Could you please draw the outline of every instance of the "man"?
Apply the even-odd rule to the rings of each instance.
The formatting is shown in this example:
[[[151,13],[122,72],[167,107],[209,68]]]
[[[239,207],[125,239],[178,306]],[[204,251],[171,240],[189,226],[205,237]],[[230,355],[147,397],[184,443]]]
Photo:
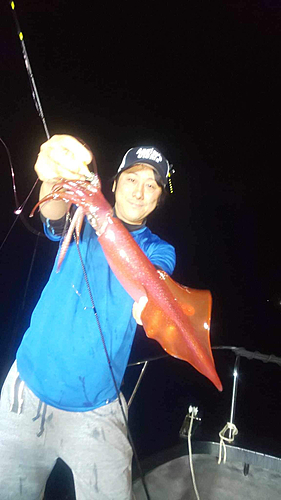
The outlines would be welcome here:
[[[132,454],[116,389],[120,387],[128,359],[136,328],[136,321],[141,325],[141,313],[145,303],[145,298],[136,304],[117,280],[108,265],[93,227],[86,219],[80,240],[79,247],[87,281],[79,258],[75,242],[71,243],[60,272],[56,274],[56,265],[33,313],[30,325],[17,352],[17,360],[11,369],[2,390],[0,416],[0,499],[36,500],[42,497],[46,481],[58,457],[64,460],[72,469],[77,500],[128,500],[132,499],[131,468]],[[171,274],[175,264],[175,250],[146,227],[146,218],[157,206],[164,190],[170,165],[156,148],[138,147],[127,151],[118,170],[113,186],[115,197],[115,213],[154,265]],[[88,166],[93,156],[79,141],[69,136],[54,136],[42,146],[35,167],[38,177],[43,181],[40,193],[41,198],[50,192],[56,178],[83,179],[90,177]],[[57,241],[67,221],[69,204],[56,200],[42,205],[41,212],[47,237]],[[120,393],[122,404],[126,412],[126,402]],[[94,313],[91,293],[98,319]]]

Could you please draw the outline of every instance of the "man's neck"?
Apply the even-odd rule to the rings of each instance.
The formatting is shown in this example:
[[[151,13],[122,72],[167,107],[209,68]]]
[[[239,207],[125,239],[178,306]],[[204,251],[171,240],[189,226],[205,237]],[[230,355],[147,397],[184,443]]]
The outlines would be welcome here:
[[[130,224],[126,222],[121,219],[119,219],[129,232],[131,232],[144,228],[146,225],[146,219],[142,222],[143,223],[138,225],[136,224]],[[117,217],[116,212],[114,207],[113,209],[113,213],[115,217]]]

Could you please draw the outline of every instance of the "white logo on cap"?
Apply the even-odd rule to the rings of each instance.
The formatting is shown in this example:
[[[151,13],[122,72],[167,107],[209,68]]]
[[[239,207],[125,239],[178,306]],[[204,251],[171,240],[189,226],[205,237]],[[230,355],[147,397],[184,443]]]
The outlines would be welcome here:
[[[157,163],[161,162],[162,161],[162,157],[160,153],[156,150],[153,148],[139,148],[136,154],[139,160],[140,159],[149,159],[154,161]]]

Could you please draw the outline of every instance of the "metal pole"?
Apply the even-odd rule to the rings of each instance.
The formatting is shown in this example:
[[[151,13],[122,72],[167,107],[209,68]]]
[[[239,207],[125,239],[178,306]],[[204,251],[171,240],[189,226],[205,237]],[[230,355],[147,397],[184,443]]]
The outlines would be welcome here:
[[[143,366],[140,374],[134,389],[128,403],[128,408],[130,408],[132,402],[139,386],[142,379],[145,371],[147,367],[148,363],[148,361],[145,361],[144,366]]]
[[[235,414],[237,398],[238,380],[239,370],[240,360],[240,356],[236,356],[233,373],[233,383],[232,398],[231,405],[230,420],[229,424],[233,424],[234,418],[235,418]],[[229,428],[229,437],[231,440],[232,436],[232,430],[233,429]]]

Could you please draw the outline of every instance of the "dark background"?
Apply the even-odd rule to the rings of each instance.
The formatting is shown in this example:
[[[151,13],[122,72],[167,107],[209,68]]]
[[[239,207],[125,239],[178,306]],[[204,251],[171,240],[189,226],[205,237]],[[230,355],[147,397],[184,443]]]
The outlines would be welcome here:
[[[168,197],[165,206],[151,217],[149,227],[177,248],[177,263],[174,278],[181,283],[196,288],[209,288],[213,293],[213,311],[211,333],[212,345],[233,345],[280,356],[281,299],[279,174],[280,94],[280,33],[281,7],[277,0],[166,2],[135,3],[83,2],[19,0],[15,5],[50,134],[66,133],[83,138],[95,153],[104,192],[112,202],[109,182],[127,149],[136,145],[156,145],[173,164],[176,172],[173,178],[174,194]],[[197,436],[218,439],[218,433],[229,419],[234,355],[214,351],[217,368],[225,389],[222,395],[188,365],[172,358],[159,360],[152,363],[130,411],[132,433],[141,458],[177,442],[179,429],[189,404],[198,405],[203,411],[203,421]],[[19,42],[9,2],[2,4],[0,20],[1,54],[1,110],[0,135],[9,148],[14,167],[19,201],[23,202],[36,179],[33,167],[40,145],[46,138],[42,124],[34,106]],[[48,277],[57,248],[55,244],[30,233],[19,218],[1,249],[1,320],[0,353],[2,381],[14,358],[17,347],[28,324],[31,312]],[[240,445],[280,456],[280,367],[255,361],[241,360],[236,421],[239,432],[236,442]],[[1,212],[0,239],[4,240],[15,219],[12,183],[7,153],[0,143],[1,179]],[[162,352],[138,330],[133,358]],[[129,368],[126,374],[124,392],[128,395],[140,368]],[[38,185],[23,211],[27,217],[38,196]],[[29,223],[38,230],[40,224],[37,217]],[[31,274],[30,268],[36,248]]]

